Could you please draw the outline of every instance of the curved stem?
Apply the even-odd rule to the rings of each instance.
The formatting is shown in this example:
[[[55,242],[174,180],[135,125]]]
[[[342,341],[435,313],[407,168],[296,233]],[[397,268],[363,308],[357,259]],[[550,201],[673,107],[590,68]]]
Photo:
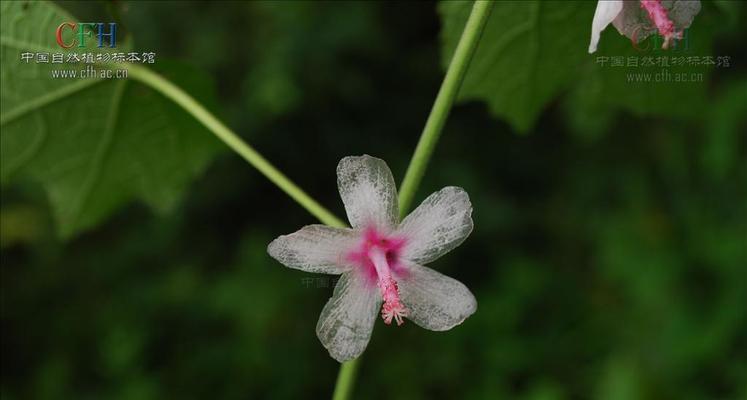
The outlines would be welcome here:
[[[411,204],[444,125],[455,99],[466,72],[471,59],[477,47],[478,42],[493,5],[491,1],[477,0],[474,4],[470,15],[451,60],[442,84],[439,91],[401,185],[399,193],[399,206],[401,214],[406,214]]]
[[[402,215],[406,214],[417,190],[428,163],[457,94],[492,8],[492,1],[486,0],[477,0],[474,4],[451,61],[414,153],[399,191],[399,208]],[[341,364],[341,366],[332,400],[348,400],[355,380],[358,358]]]
[[[206,109],[198,102],[180,88],[154,72],[144,67],[135,64],[127,66],[129,77],[133,78],[154,89],[179,105],[201,123],[227,145],[241,156],[261,173],[319,220],[325,224],[338,227],[343,227],[347,225],[318,203],[256,151]]]

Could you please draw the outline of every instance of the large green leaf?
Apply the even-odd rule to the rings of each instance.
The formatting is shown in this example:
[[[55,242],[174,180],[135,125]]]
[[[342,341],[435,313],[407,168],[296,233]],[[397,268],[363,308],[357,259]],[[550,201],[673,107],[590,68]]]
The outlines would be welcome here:
[[[494,6],[460,92],[460,100],[485,99],[494,114],[504,117],[520,131],[528,130],[547,102],[571,84],[579,64],[586,54],[591,19],[594,11],[594,3],[586,1],[497,1]],[[463,29],[472,6],[472,1],[442,1],[439,6],[443,27],[442,36],[444,64],[448,64]],[[582,24],[578,21],[589,21]]]
[[[204,169],[208,161],[220,148],[219,142],[188,115],[153,90],[128,79],[53,79],[50,75],[54,68],[83,68],[82,64],[40,64],[21,61],[21,54],[25,52],[64,52],[55,42],[55,30],[60,23],[75,20],[50,2],[1,2],[1,62],[0,159],[2,184],[26,179],[38,182],[46,190],[60,234],[67,237],[94,226],[129,201],[140,199],[159,212],[168,210],[176,203],[189,181]],[[205,78],[172,66],[163,73],[183,85],[199,86],[188,90],[207,94]],[[98,70],[105,69],[105,65],[94,65]],[[161,60],[156,59],[156,66],[163,67]],[[97,53],[96,47],[84,50]],[[81,52],[73,47],[71,51]]]
[[[709,73],[714,68],[703,66],[673,66],[666,68],[669,75],[701,73],[703,80],[699,82],[630,82],[637,77],[628,74],[649,73],[652,80],[662,69],[658,67],[642,67],[644,57],[663,57],[712,56],[713,19],[711,7],[704,6],[700,14],[695,17],[689,36],[687,49],[665,51],[655,48],[650,38],[637,49],[611,26],[602,33],[598,53],[587,54],[592,19],[596,3],[592,1],[498,1],[495,5],[460,92],[460,100],[485,100],[493,113],[506,119],[521,133],[529,130],[544,107],[565,90],[573,90],[571,106],[582,115],[624,109],[639,115],[661,115],[687,118],[695,115],[704,103]],[[445,1],[440,4],[439,9],[443,24],[442,37],[444,64],[448,63],[458,40],[472,5],[472,1]],[[627,61],[630,56],[639,61],[639,67],[611,66],[613,57]]]

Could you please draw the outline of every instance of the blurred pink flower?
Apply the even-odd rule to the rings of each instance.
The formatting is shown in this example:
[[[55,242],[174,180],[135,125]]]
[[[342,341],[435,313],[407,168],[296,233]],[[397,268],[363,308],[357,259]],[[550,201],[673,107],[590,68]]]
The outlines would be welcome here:
[[[689,27],[701,8],[700,0],[599,0],[592,23],[591,38],[589,48],[589,53],[595,52],[602,32],[611,22],[619,32],[637,43],[645,39],[650,35],[658,32],[664,39],[662,46],[666,50],[674,39],[680,39],[684,30]]]

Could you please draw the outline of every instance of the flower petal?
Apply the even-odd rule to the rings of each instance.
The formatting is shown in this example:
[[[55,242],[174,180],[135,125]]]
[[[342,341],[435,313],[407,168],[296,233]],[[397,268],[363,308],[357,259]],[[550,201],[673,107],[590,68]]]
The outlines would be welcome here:
[[[656,28],[646,14],[646,12],[641,6],[639,1],[634,2],[624,2],[623,9],[613,21],[613,25],[617,29],[619,33],[629,38],[633,43],[640,43],[652,34],[656,33]]]
[[[657,33],[657,28],[648,16],[647,12],[638,1],[633,2],[624,1],[622,10],[612,23],[620,34],[624,35],[636,43],[640,43],[651,35]],[[681,32],[690,26],[694,19],[701,9],[701,5],[699,0],[674,0],[660,3],[665,9],[668,17],[674,24],[674,28],[676,32]]]
[[[409,215],[402,222],[394,235],[400,235],[407,241],[402,254],[403,258],[419,263],[424,264],[432,261],[456,247],[464,241],[473,229],[473,223],[471,217],[472,207],[468,195],[461,187],[446,187],[432,194],[427,198]]]
[[[395,183],[391,171],[383,160],[366,155],[355,157],[344,157],[337,166],[338,187],[349,221],[354,228],[362,228],[372,224],[379,228],[392,229],[398,221],[398,201]]]
[[[355,245],[358,236],[352,229],[334,228],[319,224],[306,226],[294,233],[280,236],[270,243],[268,247],[268,253],[278,261],[288,267],[315,273],[340,274],[350,268],[344,259],[344,253]]]
[[[477,310],[477,300],[465,285],[458,281],[428,268],[413,263],[408,266],[408,275],[398,280],[401,299],[407,310],[408,314],[407,318],[424,328],[435,331],[444,331],[462,323],[468,317]]]
[[[375,320],[382,302],[375,285],[368,285],[365,276],[352,272],[342,274],[335,288],[333,295],[322,310],[316,329],[318,338],[334,359],[340,362],[344,362],[358,357],[365,349],[369,341]]]
[[[690,27],[696,15],[700,12],[701,8],[700,0],[676,0],[671,3],[668,12],[668,16],[673,22],[677,31],[682,31]]]
[[[616,18],[623,8],[623,0],[599,0],[597,4],[596,10],[593,18],[591,34],[591,39],[588,51],[591,53],[595,52],[599,41],[601,32]]]

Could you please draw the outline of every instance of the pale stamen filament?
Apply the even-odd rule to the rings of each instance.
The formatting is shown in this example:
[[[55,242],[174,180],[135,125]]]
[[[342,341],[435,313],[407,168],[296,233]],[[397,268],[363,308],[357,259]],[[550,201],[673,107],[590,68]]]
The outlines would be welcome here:
[[[382,317],[386,324],[390,324],[393,318],[399,326],[404,322],[402,318],[407,316],[407,310],[400,301],[399,290],[396,280],[392,276],[390,267],[384,250],[377,246],[373,246],[370,250],[368,255],[376,270],[378,278],[378,286],[380,290],[383,301],[381,312]]]

